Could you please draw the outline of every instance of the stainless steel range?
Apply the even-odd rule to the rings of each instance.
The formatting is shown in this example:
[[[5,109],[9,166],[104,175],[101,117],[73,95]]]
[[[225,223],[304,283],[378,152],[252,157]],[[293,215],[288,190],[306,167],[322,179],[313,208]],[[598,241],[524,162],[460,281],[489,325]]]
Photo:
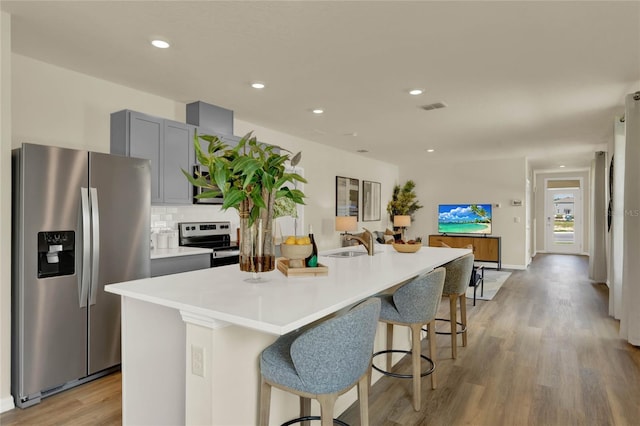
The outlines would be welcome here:
[[[178,224],[179,236],[179,245],[189,247],[209,248],[214,250],[211,256],[211,267],[222,266],[232,264],[237,264],[239,261],[239,253],[237,241],[231,241],[231,226],[230,222],[185,222]]]

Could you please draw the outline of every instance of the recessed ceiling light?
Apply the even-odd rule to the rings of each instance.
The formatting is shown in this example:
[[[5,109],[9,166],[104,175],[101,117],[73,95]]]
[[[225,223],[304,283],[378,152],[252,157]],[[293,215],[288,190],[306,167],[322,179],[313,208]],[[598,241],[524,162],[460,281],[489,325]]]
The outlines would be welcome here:
[[[432,149],[427,149],[427,152],[430,153],[434,152],[436,150]]]
[[[561,165],[558,167],[562,168],[565,168],[565,165]]]
[[[413,89],[409,91],[409,94],[415,96],[419,95],[423,93],[423,90],[421,89]]]
[[[263,89],[265,86],[265,84],[260,82],[255,82],[251,84],[251,88],[252,87],[256,89]]]
[[[157,40],[152,40],[151,43],[154,46],[158,48],[164,49],[170,47],[170,44],[164,40],[156,39]]]
[[[315,108],[317,109],[313,109],[312,112],[315,114],[323,114],[324,112],[324,110],[319,108]]]

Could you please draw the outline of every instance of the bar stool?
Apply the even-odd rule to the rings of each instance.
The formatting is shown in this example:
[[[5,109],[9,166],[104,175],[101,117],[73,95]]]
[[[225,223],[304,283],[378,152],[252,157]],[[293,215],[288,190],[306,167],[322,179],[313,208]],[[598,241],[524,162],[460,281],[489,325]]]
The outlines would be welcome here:
[[[474,254],[467,254],[444,265],[446,272],[443,295],[449,297],[450,311],[450,319],[437,318],[438,321],[448,321],[451,325],[451,332],[436,332],[436,334],[451,334],[452,358],[457,358],[457,335],[462,333],[462,345],[467,346],[467,326],[466,303],[466,290],[469,285],[474,264]],[[457,308],[458,300],[460,300],[460,322],[457,321]],[[460,330],[457,329],[460,325]]]
[[[435,364],[436,350],[435,325],[435,318],[442,295],[445,278],[445,268],[438,268],[412,280],[398,288],[392,295],[380,295],[381,303],[380,321],[387,324],[387,335],[386,350],[374,353],[373,357],[387,353],[386,371],[373,364],[374,369],[388,376],[399,378],[413,378],[413,404],[415,411],[419,411],[421,404],[421,377],[431,375],[432,390],[436,388]],[[411,351],[392,349],[394,325],[408,326],[411,330],[412,342]],[[392,353],[410,353],[412,357],[412,375],[392,373]],[[421,329],[426,323],[428,327],[429,349],[430,358],[421,354]],[[421,373],[421,358],[429,362],[430,366],[428,370]]]
[[[292,332],[279,338],[260,354],[261,383],[260,400],[260,426],[267,426],[269,421],[271,392],[272,386],[300,396],[301,417],[284,423],[283,426],[310,420],[321,420],[322,426],[332,425],[334,421],[339,424],[346,425],[341,421],[333,419],[334,406],[338,396],[349,390],[357,384],[360,404],[361,425],[368,425],[368,400],[370,368],[374,341],[380,310],[380,301],[376,298],[371,298],[355,306],[345,314],[329,319],[310,329]],[[318,400],[321,410],[321,416],[309,416],[311,398]]]

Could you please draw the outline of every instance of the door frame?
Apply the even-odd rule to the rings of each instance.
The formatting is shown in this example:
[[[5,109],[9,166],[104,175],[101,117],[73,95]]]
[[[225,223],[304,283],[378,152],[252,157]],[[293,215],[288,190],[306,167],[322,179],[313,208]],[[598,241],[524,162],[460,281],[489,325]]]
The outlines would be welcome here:
[[[584,219],[585,215],[584,196],[584,184],[583,177],[574,177],[550,178],[544,178],[544,248],[546,253],[582,254],[584,245]],[[550,209],[552,208],[550,201],[550,193],[560,191],[572,191],[579,197],[579,201],[574,201],[574,243],[563,247],[559,245],[553,245],[553,239],[550,233]],[[558,181],[559,180],[579,180],[579,188],[548,188],[548,181]]]

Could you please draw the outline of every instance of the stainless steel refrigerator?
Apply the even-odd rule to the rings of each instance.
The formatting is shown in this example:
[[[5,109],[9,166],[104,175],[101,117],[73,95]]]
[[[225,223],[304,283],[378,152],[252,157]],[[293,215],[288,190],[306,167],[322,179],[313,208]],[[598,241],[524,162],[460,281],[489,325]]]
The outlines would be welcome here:
[[[103,290],[106,284],[150,277],[150,161],[77,150],[31,144],[25,144],[12,152],[13,180],[12,291],[12,391],[16,405],[23,408],[38,403],[42,398],[117,370],[120,363],[120,298]]]

